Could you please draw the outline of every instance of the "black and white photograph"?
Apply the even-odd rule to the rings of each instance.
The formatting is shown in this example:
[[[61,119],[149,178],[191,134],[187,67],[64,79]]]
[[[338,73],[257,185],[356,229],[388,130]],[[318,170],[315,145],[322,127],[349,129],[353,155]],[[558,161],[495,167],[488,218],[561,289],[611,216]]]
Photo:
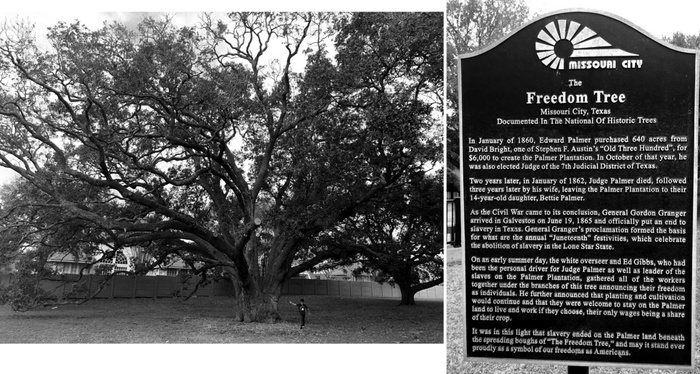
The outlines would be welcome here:
[[[398,6],[352,10],[273,9],[240,11],[236,9],[183,11],[166,8],[141,11],[46,10],[3,12],[0,36],[0,343],[13,349],[0,354],[15,370],[31,359],[12,357],[6,352],[45,351],[49,346],[73,358],[78,351],[99,362],[112,347],[128,360],[149,351],[166,353],[136,360],[181,370],[199,368],[221,371],[259,367],[274,370],[325,370],[355,372],[361,363],[340,364],[334,357],[379,358],[423,355],[425,363],[374,363],[373,367],[444,367],[444,65],[444,14],[442,6],[416,10]]]

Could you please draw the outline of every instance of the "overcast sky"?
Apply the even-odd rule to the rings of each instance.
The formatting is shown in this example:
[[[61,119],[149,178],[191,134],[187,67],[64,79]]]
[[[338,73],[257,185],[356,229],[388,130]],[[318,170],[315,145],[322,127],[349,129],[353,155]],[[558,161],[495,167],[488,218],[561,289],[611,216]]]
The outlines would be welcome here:
[[[60,2],[29,0],[16,2],[8,7],[3,5],[4,12],[17,11],[27,14],[37,22],[38,30],[54,24],[58,21],[71,21],[77,18],[89,26],[98,27],[106,20],[118,20],[126,23],[139,21],[128,11],[151,12],[174,12],[182,22],[196,22],[197,16],[191,12],[231,10],[223,5],[228,2],[211,0],[186,1],[142,1],[128,0],[103,3],[97,2],[86,6],[75,0]],[[700,32],[700,1],[694,0],[549,0],[525,0],[532,12],[540,15],[559,10],[580,8],[598,10],[611,13],[626,19],[657,37],[670,36],[677,31],[689,34],[696,34]],[[306,9],[323,10],[380,10],[384,11],[397,10],[420,10],[441,11],[445,8],[440,1],[428,0],[355,0],[346,2],[301,0],[293,1],[257,0],[240,4],[258,10],[302,10]],[[44,5],[31,6],[36,3]]]
[[[656,0],[652,1],[646,0],[630,1],[610,0],[528,0],[526,2],[533,13],[544,14],[564,9],[579,8],[598,10],[613,14],[627,20],[658,38],[665,36],[671,37],[673,33],[678,31],[687,34],[698,34],[700,30],[700,1],[694,0]]]

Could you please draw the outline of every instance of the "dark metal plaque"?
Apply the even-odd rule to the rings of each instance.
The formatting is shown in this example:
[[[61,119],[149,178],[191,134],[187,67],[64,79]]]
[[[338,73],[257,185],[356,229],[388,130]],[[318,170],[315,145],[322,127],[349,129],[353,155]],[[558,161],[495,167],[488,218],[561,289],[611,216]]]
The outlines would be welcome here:
[[[541,362],[684,367],[693,365],[697,135],[697,58],[694,52],[669,46],[612,15],[586,11],[570,11],[541,17],[489,49],[460,57],[460,102],[464,213],[465,357],[472,359],[536,360]]]

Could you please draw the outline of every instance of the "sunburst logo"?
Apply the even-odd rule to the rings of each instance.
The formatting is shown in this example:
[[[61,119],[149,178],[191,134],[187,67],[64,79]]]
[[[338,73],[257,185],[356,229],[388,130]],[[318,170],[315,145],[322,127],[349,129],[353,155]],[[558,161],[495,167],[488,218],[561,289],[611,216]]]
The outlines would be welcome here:
[[[639,56],[636,54],[630,53],[620,49],[615,48],[591,29],[574,21],[563,20],[549,22],[540,32],[537,37],[536,48],[537,54],[541,62],[552,69],[558,70],[562,70],[566,67],[565,60],[572,58],[599,58],[626,57]]]

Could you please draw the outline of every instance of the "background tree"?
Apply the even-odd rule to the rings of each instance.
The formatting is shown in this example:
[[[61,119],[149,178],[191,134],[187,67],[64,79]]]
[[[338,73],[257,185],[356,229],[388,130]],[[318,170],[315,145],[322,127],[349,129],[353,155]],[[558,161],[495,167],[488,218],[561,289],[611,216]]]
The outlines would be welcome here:
[[[81,252],[91,252],[98,249],[92,241],[92,229],[79,219],[63,219],[64,210],[54,205],[29,182],[17,179],[14,183],[6,185],[0,194],[0,264],[4,264],[0,270],[13,272],[14,284],[0,288],[0,303],[10,303],[13,309],[23,311],[39,305],[56,301],[56,295],[43,289],[39,282],[44,279],[60,279],[53,271],[45,266],[50,254],[60,251],[77,256]],[[82,192],[75,189],[74,193]]]
[[[447,182],[458,191],[460,182],[459,147],[458,87],[457,56],[478,50],[500,39],[514,30],[530,18],[530,11],[524,0],[448,0],[446,11],[446,39],[447,85],[447,152],[446,156],[447,166]]]
[[[154,261],[137,268],[137,273],[165,263],[175,255],[192,265],[195,272],[221,271],[230,278],[237,293],[239,320],[266,321],[278,319],[277,304],[284,281],[338,253],[305,251],[304,243],[343,220],[399,182],[403,175],[438,157],[436,139],[440,107],[434,100],[442,90],[442,55],[441,46],[442,18],[439,13],[329,15],[310,13],[232,13],[225,16],[204,15],[200,28],[176,27],[168,20],[145,19],[134,32],[117,23],[92,31],[79,24],[59,24],[49,31],[50,50],[40,50],[29,30],[21,25],[5,28],[0,49],[0,166],[11,168],[32,186],[32,208],[61,214],[43,214],[45,224],[61,226],[77,221],[81,226],[79,232],[92,247],[78,247],[82,255],[92,255],[96,245],[109,257],[125,246],[141,246]],[[61,239],[50,232],[40,231],[41,240]],[[296,61],[305,58],[303,73],[295,72]],[[53,248],[32,246],[32,250],[48,254]],[[335,59],[324,45],[333,42]],[[9,222],[18,217],[9,213]]]
[[[341,223],[336,230],[322,241],[327,246],[353,250],[353,255],[340,264],[356,263],[361,265],[353,271],[360,273],[376,273],[378,281],[398,285],[401,292],[401,305],[415,305],[415,294],[423,290],[443,283],[442,230],[442,174],[428,175],[424,172],[416,175],[405,183],[394,188],[381,199],[365,206],[359,214]]]
[[[662,40],[675,45],[683,48],[696,49],[700,49],[700,34],[696,35],[689,34],[685,34],[681,32],[674,32],[671,37],[662,37]]]

